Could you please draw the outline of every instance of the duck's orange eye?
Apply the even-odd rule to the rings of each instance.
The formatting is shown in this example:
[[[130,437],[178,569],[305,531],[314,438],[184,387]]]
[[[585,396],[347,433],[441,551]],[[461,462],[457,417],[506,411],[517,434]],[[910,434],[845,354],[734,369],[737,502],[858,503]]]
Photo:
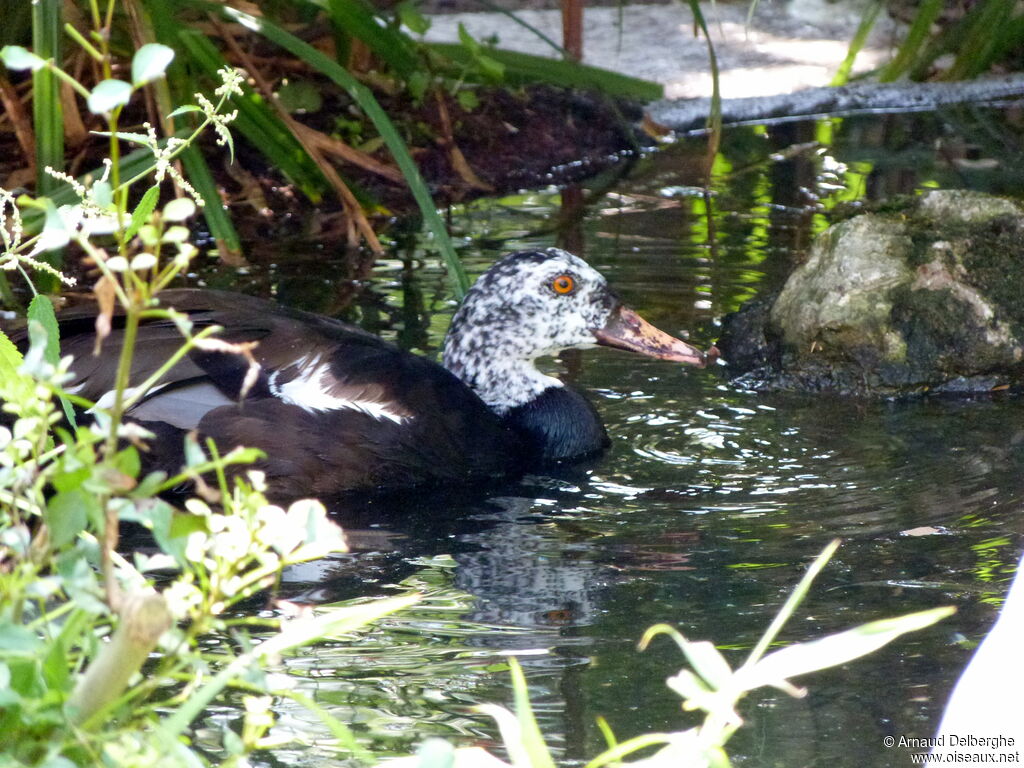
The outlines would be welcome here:
[[[552,280],[551,287],[556,293],[564,295],[572,292],[575,286],[573,278],[568,275],[561,275]]]

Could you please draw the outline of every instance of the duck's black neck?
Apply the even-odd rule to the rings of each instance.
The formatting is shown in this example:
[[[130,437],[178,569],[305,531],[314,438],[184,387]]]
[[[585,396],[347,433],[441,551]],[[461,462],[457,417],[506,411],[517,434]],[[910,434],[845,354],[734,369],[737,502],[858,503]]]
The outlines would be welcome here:
[[[549,462],[580,458],[599,452],[609,445],[608,436],[593,405],[580,394],[567,387],[555,386],[544,390],[541,394],[525,403],[509,409],[503,416],[505,423],[518,433],[525,442],[530,455],[543,462]]]

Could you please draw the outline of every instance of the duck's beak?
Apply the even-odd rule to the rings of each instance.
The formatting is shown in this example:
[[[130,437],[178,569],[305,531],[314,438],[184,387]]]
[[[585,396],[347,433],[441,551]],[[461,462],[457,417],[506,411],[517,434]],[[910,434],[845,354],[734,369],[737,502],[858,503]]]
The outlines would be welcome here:
[[[706,353],[658,329],[646,321],[634,311],[620,304],[611,314],[604,328],[593,330],[599,344],[630,351],[660,359],[696,365],[702,367],[718,357],[717,349],[713,347]]]

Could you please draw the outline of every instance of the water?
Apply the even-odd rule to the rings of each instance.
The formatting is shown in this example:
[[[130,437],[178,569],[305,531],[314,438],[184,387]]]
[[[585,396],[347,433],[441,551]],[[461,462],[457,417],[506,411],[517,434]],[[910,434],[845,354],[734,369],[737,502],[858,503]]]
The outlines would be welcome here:
[[[284,591],[295,598],[325,602],[385,592],[403,580],[431,596],[422,607],[357,643],[331,643],[305,651],[283,665],[295,683],[384,751],[407,753],[423,735],[438,734],[464,744],[495,744],[496,727],[469,707],[479,702],[511,703],[501,651],[520,654],[542,730],[561,759],[571,764],[593,758],[604,744],[594,718],[604,716],[620,739],[694,724],[663,680],[683,666],[679,652],[663,638],[642,654],[634,647],[645,627],[667,621],[692,639],[713,639],[734,665],[741,663],[811,558],[834,536],[845,542],[781,638],[801,641],[868,621],[941,605],[956,605],[959,614],[856,662],[802,679],[810,694],[798,700],[772,689],[752,694],[740,707],[746,722],[728,746],[736,765],[857,767],[907,764],[906,752],[883,747],[884,736],[931,737],[946,697],[969,653],[958,640],[979,641],[992,622],[1021,548],[1024,442],[1019,399],[872,401],[737,391],[718,370],[698,371],[602,348],[546,364],[596,401],[615,444],[592,464],[504,485],[338,512],[357,553],[291,571]],[[465,263],[475,276],[504,251],[567,244],[604,272],[623,297],[655,325],[705,346],[714,341],[721,316],[780,281],[837,209],[930,187],[964,186],[1020,196],[1020,115],[966,109],[936,115],[862,118],[727,133],[716,166],[710,228],[703,198],[692,191],[703,146],[682,143],[639,161],[625,178],[594,181],[582,216],[562,209],[556,190],[474,204],[451,218]],[[393,253],[355,284],[340,278],[358,273],[324,244],[300,240],[255,247],[239,288],[349,319],[423,354],[436,355],[454,307],[442,269],[408,235],[396,236]],[[324,728],[302,710],[281,701],[278,733],[302,735],[313,746],[285,746],[268,754],[265,764],[332,764]],[[239,276],[206,270],[205,283],[219,285]]]

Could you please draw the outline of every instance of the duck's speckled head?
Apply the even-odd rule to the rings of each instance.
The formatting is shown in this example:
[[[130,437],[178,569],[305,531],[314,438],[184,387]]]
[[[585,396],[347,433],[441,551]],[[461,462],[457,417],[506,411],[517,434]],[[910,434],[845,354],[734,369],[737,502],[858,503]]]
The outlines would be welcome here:
[[[548,388],[562,383],[536,370],[533,360],[571,348],[585,348],[600,344],[626,349],[654,357],[704,366],[707,356],[695,348],[656,329],[626,307],[610,289],[604,277],[578,257],[560,249],[552,248],[546,250],[515,253],[500,259],[477,280],[454,317],[445,343],[444,364],[500,414],[532,399]]]

